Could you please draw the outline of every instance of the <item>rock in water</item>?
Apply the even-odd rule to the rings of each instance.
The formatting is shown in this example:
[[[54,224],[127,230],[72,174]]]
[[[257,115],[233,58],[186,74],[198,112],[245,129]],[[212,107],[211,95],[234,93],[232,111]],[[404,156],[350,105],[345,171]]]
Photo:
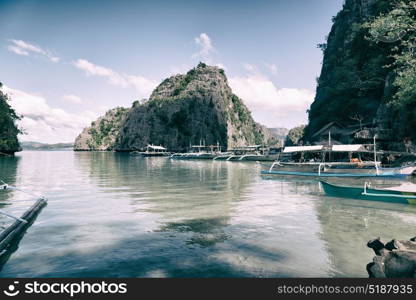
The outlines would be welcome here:
[[[371,263],[367,264],[367,271],[370,277],[380,278],[391,277],[416,277],[416,242],[412,239],[409,241],[403,241],[393,240],[387,243],[383,243],[379,238],[367,242],[367,246],[373,249],[376,255]]]
[[[114,149],[115,144],[121,125],[124,120],[129,109],[120,107],[118,107],[108,111],[105,115],[92,122],[91,126],[84,129],[80,135],[76,139],[74,145],[74,150],[77,151],[108,150]]]
[[[223,149],[252,144],[265,144],[270,134],[267,129],[254,121],[249,110],[239,98],[232,93],[223,70],[219,68],[202,63],[184,75],[178,75],[165,79],[153,92],[146,103],[133,105],[125,120],[116,143],[116,151],[127,151],[140,149],[149,144],[163,145],[171,150],[186,150],[190,144],[197,144],[201,142],[207,145],[220,144]]]

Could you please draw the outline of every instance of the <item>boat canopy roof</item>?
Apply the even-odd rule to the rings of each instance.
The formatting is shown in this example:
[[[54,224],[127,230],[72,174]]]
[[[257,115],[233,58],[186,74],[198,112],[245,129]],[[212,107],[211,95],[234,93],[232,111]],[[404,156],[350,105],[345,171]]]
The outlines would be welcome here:
[[[343,145],[333,145],[332,147],[332,151],[337,152],[359,152],[361,151],[366,152],[369,150],[365,149],[364,145],[360,144],[354,144],[348,145],[350,144],[345,144]]]
[[[283,153],[305,152],[320,151],[346,152],[371,152],[362,144],[343,144],[339,145],[333,145],[329,147],[327,146],[322,145],[308,146],[289,146],[284,148]]]
[[[154,150],[165,150],[167,149],[161,146],[149,145],[146,147]]]
[[[322,145],[316,145],[314,146],[288,146],[284,148],[283,153],[304,152],[311,151],[318,151],[323,150],[324,146]]]

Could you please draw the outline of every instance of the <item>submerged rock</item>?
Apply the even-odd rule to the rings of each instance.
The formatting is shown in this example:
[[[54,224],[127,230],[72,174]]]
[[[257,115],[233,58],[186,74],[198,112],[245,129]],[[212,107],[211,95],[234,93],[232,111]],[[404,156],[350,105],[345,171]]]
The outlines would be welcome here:
[[[387,243],[382,242],[379,238],[367,242],[367,246],[373,249],[376,255],[373,259],[373,261],[367,265],[367,271],[370,278],[401,277],[416,277],[416,245],[415,238],[410,239],[409,241],[393,240]]]

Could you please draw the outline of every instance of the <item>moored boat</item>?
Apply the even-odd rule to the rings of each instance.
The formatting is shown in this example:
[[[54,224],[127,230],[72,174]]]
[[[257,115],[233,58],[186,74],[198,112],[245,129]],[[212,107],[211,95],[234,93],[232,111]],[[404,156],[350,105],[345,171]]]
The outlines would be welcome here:
[[[371,188],[369,184],[365,183],[363,187],[355,187],[334,185],[324,181],[319,181],[325,193],[330,196],[363,200],[378,201],[399,203],[408,204],[416,204],[416,185],[412,185],[409,189],[408,185],[381,189]]]
[[[412,175],[416,169],[416,165],[411,165],[393,168],[383,168],[377,159],[377,155],[381,153],[375,151],[375,145],[373,152],[368,148],[372,145],[364,145],[358,144],[356,145],[335,145],[326,147],[322,145],[310,146],[285,147],[282,153],[281,160],[276,160],[268,169],[260,171],[262,175],[284,175],[305,176],[328,177],[404,177]],[[374,161],[368,158],[374,156]]]
[[[239,161],[274,161],[279,157],[279,153],[273,152],[268,148],[260,145],[250,145],[246,146],[242,146],[231,149],[229,152],[222,153],[213,159],[215,160]]]
[[[207,145],[209,146],[201,145],[193,145],[190,147],[190,151],[186,153],[175,153],[170,156],[171,159],[213,159],[221,154],[221,146],[217,145]]]
[[[171,153],[167,152],[167,149],[161,146],[151,145],[150,144],[146,146],[145,151],[134,151],[129,154],[133,155],[147,157],[154,157],[169,156],[170,154]]]

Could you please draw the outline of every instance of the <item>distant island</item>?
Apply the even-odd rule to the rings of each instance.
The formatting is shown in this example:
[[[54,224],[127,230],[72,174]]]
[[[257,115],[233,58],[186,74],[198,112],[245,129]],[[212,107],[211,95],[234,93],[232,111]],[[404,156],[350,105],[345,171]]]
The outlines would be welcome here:
[[[37,150],[50,150],[48,151],[55,150],[72,150],[74,144],[72,143],[60,143],[50,144],[37,142],[33,142],[29,141],[30,142],[20,142],[20,144],[23,150],[32,150],[30,151]]]

